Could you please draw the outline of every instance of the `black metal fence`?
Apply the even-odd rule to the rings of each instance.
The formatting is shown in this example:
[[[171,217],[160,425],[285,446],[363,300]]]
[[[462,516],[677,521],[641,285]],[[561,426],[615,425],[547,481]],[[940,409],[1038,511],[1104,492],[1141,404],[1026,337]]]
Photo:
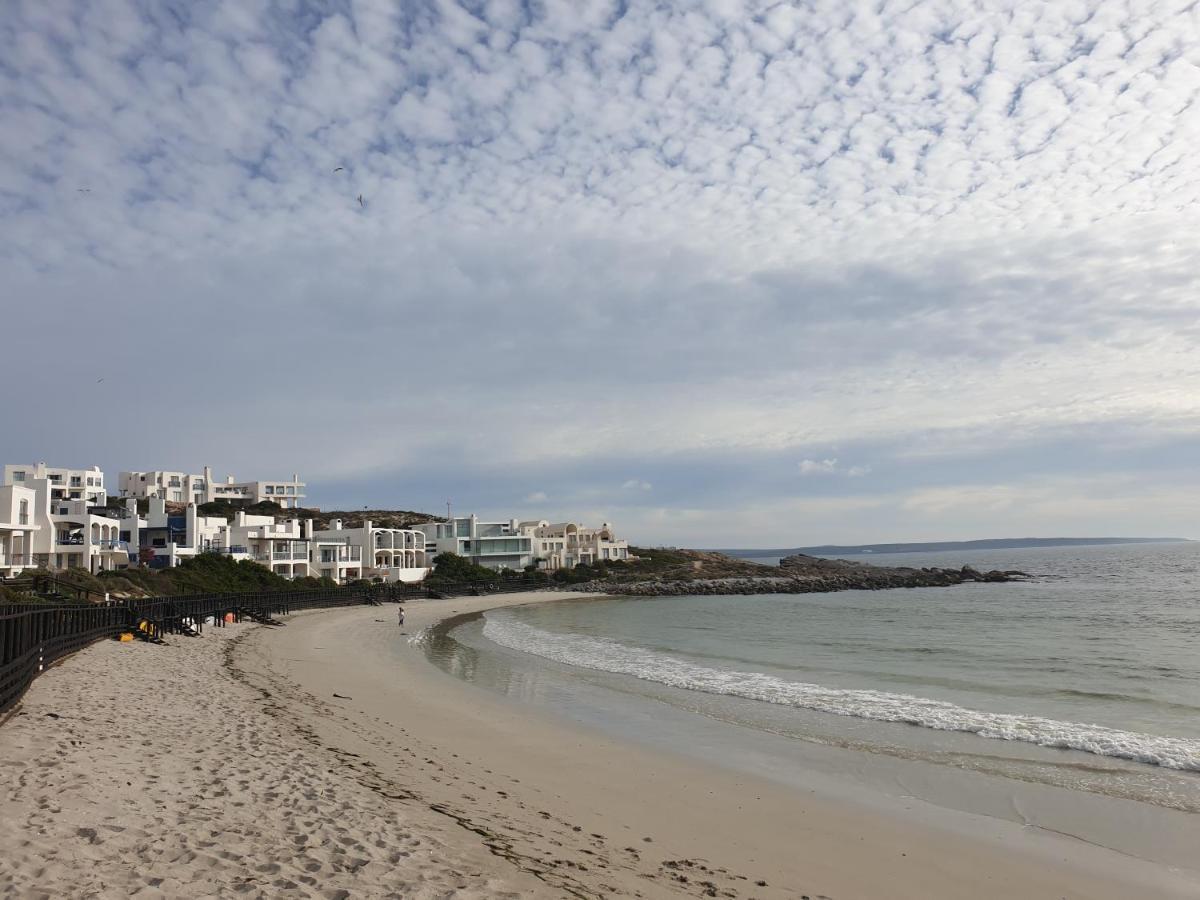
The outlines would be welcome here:
[[[19,701],[35,677],[53,662],[98,640],[129,632],[155,640],[166,634],[191,634],[199,632],[207,621],[223,624],[227,616],[268,620],[275,616],[305,609],[338,607],[422,598],[530,591],[550,587],[545,581],[522,578],[498,578],[493,581],[458,582],[441,584],[366,584],[305,591],[204,594],[125,600],[109,604],[38,605],[14,604],[0,606],[0,716],[8,711]]]

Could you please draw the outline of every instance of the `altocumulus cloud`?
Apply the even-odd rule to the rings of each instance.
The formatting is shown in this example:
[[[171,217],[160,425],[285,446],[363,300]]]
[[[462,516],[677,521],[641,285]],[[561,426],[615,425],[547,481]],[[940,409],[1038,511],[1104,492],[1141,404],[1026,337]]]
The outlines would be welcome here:
[[[1071,502],[1107,480],[1114,490],[1086,530],[1185,530],[1198,475],[1185,461],[1200,432],[1200,319],[1196,286],[1200,35],[1188,2],[891,2],[467,3],[13,3],[0,21],[0,245],[6,365],[36,373],[40,397],[4,428],[5,455],[120,468],[214,466],[263,476],[300,470],[323,505],[368,502],[506,514],[514,497],[553,497],[545,515],[608,518],[640,540],[721,543],[945,537],[1011,527],[1040,534],[1075,526]],[[872,459],[835,479],[795,478],[797,458],[822,465],[834,445],[842,459]],[[621,489],[620,470],[642,472],[655,490]]]

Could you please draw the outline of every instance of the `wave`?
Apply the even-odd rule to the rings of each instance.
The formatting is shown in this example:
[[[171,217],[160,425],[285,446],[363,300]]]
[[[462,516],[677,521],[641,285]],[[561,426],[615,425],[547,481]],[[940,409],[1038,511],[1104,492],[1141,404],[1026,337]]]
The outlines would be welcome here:
[[[485,616],[484,636],[499,645],[569,665],[620,674],[682,689],[742,698],[851,717],[914,725],[938,730],[964,732],[999,740],[1020,741],[1050,748],[1074,750],[1184,771],[1200,772],[1200,741],[1123,731],[1102,726],[1059,721],[1043,717],[987,712],[960,707],[948,702],[884,691],[828,688],[815,684],[789,681],[763,673],[716,669],[602,638],[544,632],[503,614]]]

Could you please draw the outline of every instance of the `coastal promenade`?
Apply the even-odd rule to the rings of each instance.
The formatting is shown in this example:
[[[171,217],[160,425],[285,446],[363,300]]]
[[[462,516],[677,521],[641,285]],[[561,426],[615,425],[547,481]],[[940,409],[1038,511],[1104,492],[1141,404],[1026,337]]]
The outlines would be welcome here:
[[[18,895],[192,897],[234,894],[251,897],[504,897],[961,898],[1178,898],[1194,896],[1196,884],[1165,869],[1044,831],[970,816],[934,819],[784,786],[627,742],[531,709],[450,676],[429,663],[414,637],[438,621],[498,606],[580,596],[548,592],[515,596],[459,597],[411,604],[403,634],[389,607],[299,612],[282,629],[246,622],[168,645],[99,642],[36,680],[17,715],[0,729],[6,784],[0,800],[0,892]]]

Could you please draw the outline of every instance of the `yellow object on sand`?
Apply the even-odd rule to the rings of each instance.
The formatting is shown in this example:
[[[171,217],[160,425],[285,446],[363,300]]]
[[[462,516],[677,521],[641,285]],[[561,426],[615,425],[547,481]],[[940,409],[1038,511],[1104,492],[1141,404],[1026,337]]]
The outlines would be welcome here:
[[[119,634],[119,640],[122,642],[130,642],[134,640],[133,634],[128,632]]]

